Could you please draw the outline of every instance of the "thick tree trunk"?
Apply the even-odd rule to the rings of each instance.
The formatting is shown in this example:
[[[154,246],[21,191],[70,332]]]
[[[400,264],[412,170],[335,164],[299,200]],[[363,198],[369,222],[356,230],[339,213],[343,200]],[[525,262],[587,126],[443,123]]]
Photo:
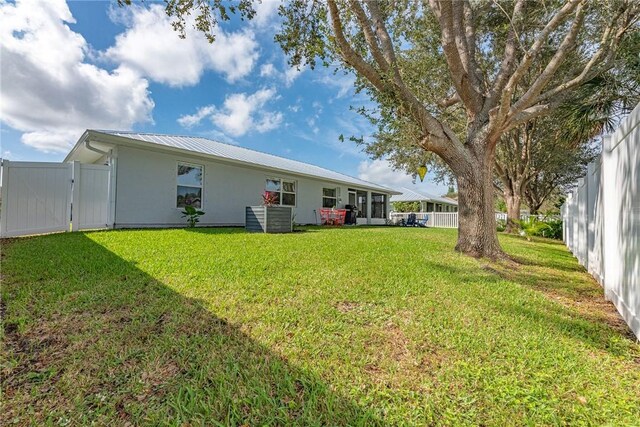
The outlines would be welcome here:
[[[505,256],[499,244],[497,237],[495,212],[494,208],[493,165],[492,156],[480,156],[480,159],[476,159],[462,172],[457,174],[459,208],[458,213],[458,238],[456,250],[465,254],[476,257],[500,258]]]
[[[519,224],[521,203],[521,196],[513,193],[505,191],[504,196],[507,209],[507,216],[506,233],[512,233],[517,232],[519,228]]]
[[[528,205],[530,214],[534,215],[538,214],[543,202],[539,202],[531,197],[529,196],[525,193],[525,197]]]
[[[529,210],[531,215],[538,215],[539,213],[539,211],[542,205],[542,203],[532,203]]]

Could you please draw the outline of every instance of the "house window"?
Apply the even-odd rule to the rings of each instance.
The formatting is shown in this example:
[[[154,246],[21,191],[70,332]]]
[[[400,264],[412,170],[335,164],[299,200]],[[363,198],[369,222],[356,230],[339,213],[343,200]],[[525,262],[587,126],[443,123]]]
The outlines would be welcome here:
[[[275,178],[269,178],[266,180],[265,191],[275,195],[278,204],[282,206],[296,206],[296,182],[294,181]]]
[[[323,208],[332,208],[337,207],[337,192],[336,188],[323,188],[323,192],[322,205]]]
[[[203,166],[199,165],[184,163],[178,163],[177,170],[177,208],[183,208],[186,206],[192,206],[196,208],[202,208],[203,176]]]
[[[382,218],[382,219],[386,218],[386,195],[377,193],[371,193],[371,218]]]
[[[359,218],[367,218],[367,192],[358,190],[357,192],[356,190],[356,196],[357,202],[356,204],[358,209],[357,216]]]

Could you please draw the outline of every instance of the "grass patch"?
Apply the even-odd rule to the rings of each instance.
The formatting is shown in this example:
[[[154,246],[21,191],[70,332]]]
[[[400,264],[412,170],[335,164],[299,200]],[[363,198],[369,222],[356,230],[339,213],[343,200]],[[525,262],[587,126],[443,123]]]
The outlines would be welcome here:
[[[491,263],[454,254],[455,230],[384,228],[309,229],[304,233],[280,235],[250,234],[238,229],[142,230],[60,234],[4,242],[2,249],[2,381],[3,397],[2,424],[58,424],[321,425],[604,425],[637,425],[640,415],[640,348],[611,305],[603,301],[602,291],[560,243],[539,239],[530,242],[514,236],[500,236],[504,249],[522,263]]]

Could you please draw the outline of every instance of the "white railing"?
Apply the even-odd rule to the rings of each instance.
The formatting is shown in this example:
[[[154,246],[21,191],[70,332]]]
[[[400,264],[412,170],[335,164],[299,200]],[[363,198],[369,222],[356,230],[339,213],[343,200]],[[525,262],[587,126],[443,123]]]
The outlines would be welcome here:
[[[596,279],[603,287],[606,298],[612,302],[633,331],[640,339],[640,103],[611,136],[604,137],[602,155],[588,166],[587,176],[579,181],[577,188],[570,193],[561,209],[563,221],[563,236],[565,243],[578,260]]]
[[[558,220],[562,218],[558,215],[549,215],[537,214],[539,215],[523,213],[520,216],[520,220],[524,221],[528,221],[535,220],[544,222],[545,221],[554,220]],[[507,219],[507,213],[501,212],[496,212],[496,219],[506,221]]]
[[[415,212],[416,220],[424,225],[428,227],[441,228],[458,228],[458,212]],[[408,220],[408,218],[411,213],[397,212],[391,212],[388,217],[392,223],[398,225],[404,220],[405,224]],[[428,220],[424,223],[425,218]]]
[[[429,214],[429,219],[426,225],[437,228],[458,228],[458,212],[434,212]]]
[[[441,228],[458,228],[458,212],[415,212],[417,222],[424,221],[426,216],[428,219],[425,225],[428,227]],[[400,224],[403,219],[406,224],[411,213],[397,212],[390,212],[389,217],[392,224]],[[529,220],[536,219],[540,221],[545,221],[551,219],[560,219],[556,216],[522,214],[520,217],[521,220]],[[496,220],[502,220],[506,221],[507,217],[506,213],[496,212]]]

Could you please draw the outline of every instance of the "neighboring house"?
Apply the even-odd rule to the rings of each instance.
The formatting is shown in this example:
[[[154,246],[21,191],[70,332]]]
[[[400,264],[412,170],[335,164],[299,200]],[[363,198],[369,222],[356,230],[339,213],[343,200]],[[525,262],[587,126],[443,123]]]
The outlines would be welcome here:
[[[275,193],[281,205],[293,207],[294,221],[301,224],[315,224],[320,221],[320,208],[342,208],[349,204],[358,206],[358,224],[384,224],[388,214],[390,196],[399,193],[389,188],[316,166],[200,137],[178,136],[112,131],[86,130],[64,161],[94,164],[107,164],[111,166],[111,180],[109,225],[115,228],[183,226],[185,221],[181,216],[182,207],[191,205],[204,211],[200,224],[210,226],[245,225],[245,206],[260,205],[264,191]]]
[[[394,195],[390,198],[391,203],[398,202],[420,202],[420,212],[457,212],[458,208],[458,204],[456,200],[445,197],[436,196],[406,188],[402,188],[398,190],[402,193]]]

